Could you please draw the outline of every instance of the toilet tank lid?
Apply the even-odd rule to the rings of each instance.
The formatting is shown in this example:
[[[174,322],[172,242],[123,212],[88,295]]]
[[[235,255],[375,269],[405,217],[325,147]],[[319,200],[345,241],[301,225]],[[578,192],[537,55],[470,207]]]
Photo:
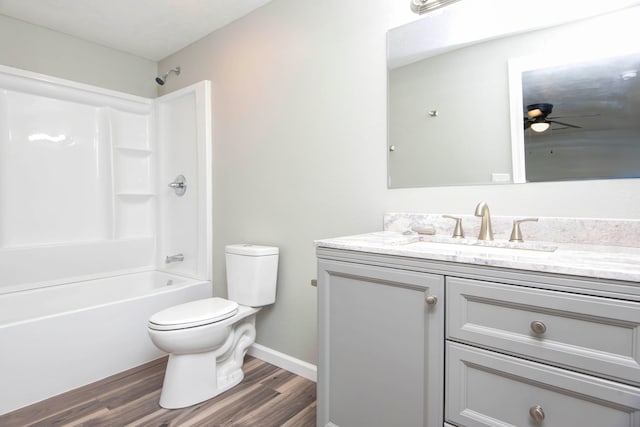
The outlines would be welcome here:
[[[229,254],[235,254],[251,256],[256,256],[277,255],[279,251],[278,247],[268,246],[255,245],[251,244],[235,244],[231,245],[227,245],[225,248],[225,252]]]

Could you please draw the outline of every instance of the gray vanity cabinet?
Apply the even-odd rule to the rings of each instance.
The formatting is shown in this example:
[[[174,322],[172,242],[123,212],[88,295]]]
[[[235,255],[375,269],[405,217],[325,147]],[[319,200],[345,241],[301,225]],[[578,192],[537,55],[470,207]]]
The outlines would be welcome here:
[[[640,284],[636,283],[431,260],[329,248],[318,248],[319,332],[318,395],[318,427],[508,427],[640,427]]]
[[[440,275],[337,260],[319,259],[318,265],[319,325],[318,402],[317,427],[333,426],[346,427],[431,427],[443,425],[444,349],[444,277]]]

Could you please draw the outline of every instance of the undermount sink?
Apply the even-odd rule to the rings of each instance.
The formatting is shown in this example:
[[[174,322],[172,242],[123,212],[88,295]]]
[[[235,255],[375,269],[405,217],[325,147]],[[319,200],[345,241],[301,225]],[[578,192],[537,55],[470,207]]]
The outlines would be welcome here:
[[[534,256],[546,256],[555,251],[558,247],[547,244],[536,242],[511,242],[504,240],[480,240],[468,238],[456,239],[456,238],[433,236],[421,236],[419,241],[409,242],[405,245],[414,249],[455,251],[461,254],[467,253],[488,254],[502,254],[514,256]]]

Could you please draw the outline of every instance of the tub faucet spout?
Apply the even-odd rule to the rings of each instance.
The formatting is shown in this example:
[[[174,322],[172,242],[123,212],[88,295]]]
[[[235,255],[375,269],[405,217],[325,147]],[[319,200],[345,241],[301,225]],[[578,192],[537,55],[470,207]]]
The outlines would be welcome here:
[[[491,224],[490,210],[486,202],[480,202],[477,206],[475,212],[475,216],[481,217],[481,226],[478,238],[478,240],[494,240],[493,236]]]
[[[169,256],[166,256],[165,263],[167,264],[175,262],[183,262],[184,260],[184,255],[181,253],[178,254]]]

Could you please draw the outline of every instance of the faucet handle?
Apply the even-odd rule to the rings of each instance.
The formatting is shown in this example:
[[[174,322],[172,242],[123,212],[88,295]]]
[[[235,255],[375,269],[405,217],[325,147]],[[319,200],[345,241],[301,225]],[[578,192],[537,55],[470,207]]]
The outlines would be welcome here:
[[[464,238],[464,234],[462,226],[462,218],[449,215],[442,215],[443,218],[447,218],[455,220],[456,222],[454,230],[452,237],[455,238]]]
[[[509,241],[512,242],[523,242],[522,234],[520,228],[520,224],[523,222],[537,222],[539,218],[523,218],[525,219],[515,220],[513,222],[513,227]]]

